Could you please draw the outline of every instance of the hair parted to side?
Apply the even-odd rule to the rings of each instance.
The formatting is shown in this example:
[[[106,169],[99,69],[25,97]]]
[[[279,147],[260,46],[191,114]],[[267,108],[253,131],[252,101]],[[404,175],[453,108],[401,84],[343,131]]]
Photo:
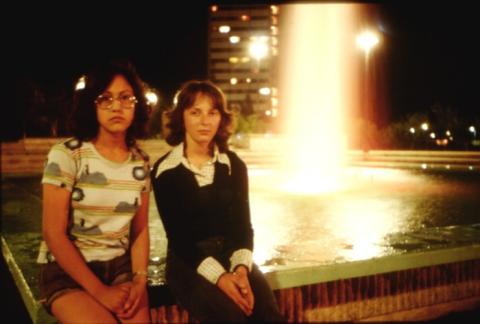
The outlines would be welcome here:
[[[183,84],[175,96],[174,108],[167,113],[167,117],[169,120],[166,125],[169,129],[166,139],[168,144],[174,146],[179,144],[185,140],[184,111],[192,106],[199,94],[205,95],[211,98],[214,108],[218,110],[221,115],[221,119],[219,127],[213,141],[218,147],[220,152],[224,152],[228,150],[228,140],[232,132],[233,120],[233,116],[231,112],[227,110],[227,106],[225,97],[222,91],[210,81],[206,80],[190,80]]]
[[[69,122],[69,129],[73,136],[83,141],[87,141],[91,140],[97,136],[99,128],[97,117],[95,99],[106,90],[113,80],[115,76],[120,75],[126,79],[132,88],[137,101],[135,108],[134,118],[131,125],[127,130],[126,141],[127,146],[132,147],[135,143],[135,139],[146,138],[146,126],[149,116],[149,108],[144,93],[144,84],[137,73],[135,68],[132,63],[127,60],[120,59],[116,59],[97,66],[87,74],[86,79],[85,88],[74,92],[73,107]]]

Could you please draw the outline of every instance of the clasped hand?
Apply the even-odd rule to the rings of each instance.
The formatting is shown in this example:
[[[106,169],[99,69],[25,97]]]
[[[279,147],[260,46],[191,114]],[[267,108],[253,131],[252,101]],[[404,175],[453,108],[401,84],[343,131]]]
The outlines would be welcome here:
[[[246,316],[250,316],[252,313],[254,305],[254,296],[249,283],[248,276],[248,270],[242,266],[238,267],[236,271],[231,273],[225,273],[218,279],[217,285],[223,292],[237,304]]]
[[[99,294],[95,296],[99,302],[112,312],[116,314],[119,318],[127,319],[133,316],[136,311],[141,298],[144,292],[146,283],[141,281],[134,281],[112,286],[105,286],[103,290]]]

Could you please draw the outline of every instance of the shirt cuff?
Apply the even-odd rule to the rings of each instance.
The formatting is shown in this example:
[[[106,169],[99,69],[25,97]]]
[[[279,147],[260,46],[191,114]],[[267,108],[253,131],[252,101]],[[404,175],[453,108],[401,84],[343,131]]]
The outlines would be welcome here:
[[[201,262],[197,268],[197,273],[204,277],[206,279],[213,284],[216,285],[217,282],[219,278],[222,274],[226,272],[224,268],[217,260],[212,257],[207,257]]]
[[[230,272],[234,271],[235,268],[239,265],[245,265],[248,269],[250,273],[252,266],[252,253],[253,252],[248,249],[239,249],[234,252],[230,258]]]

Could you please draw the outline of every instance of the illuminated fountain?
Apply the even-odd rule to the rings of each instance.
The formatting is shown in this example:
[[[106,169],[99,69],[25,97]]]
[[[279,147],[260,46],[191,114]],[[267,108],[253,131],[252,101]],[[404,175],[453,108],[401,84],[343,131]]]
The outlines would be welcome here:
[[[341,172],[345,159],[346,144],[345,125],[345,115],[348,109],[358,101],[354,89],[355,65],[357,61],[353,56],[352,41],[358,14],[358,6],[350,5],[326,4],[328,5],[298,5],[284,6],[282,19],[283,25],[280,53],[280,100],[285,116],[285,124],[288,152],[289,156],[285,158],[284,173],[288,179],[286,185],[288,191],[303,193],[327,192],[339,189]]]
[[[363,83],[370,81],[361,72],[368,60],[369,51],[365,51],[365,62],[355,46],[356,35],[365,27],[363,22],[368,6],[354,4],[282,5],[281,27],[279,99],[285,125],[285,137],[277,142],[280,159],[278,164],[261,169],[249,165],[252,220],[255,230],[254,260],[266,270],[287,267],[300,267],[331,263],[364,260],[392,255],[423,246],[406,244],[411,238],[395,236],[400,232],[422,231],[427,226],[440,226],[470,224],[480,221],[472,211],[462,206],[475,203],[480,186],[458,188],[450,180],[435,178],[411,170],[380,167],[372,168],[352,167],[347,160],[347,130],[351,118],[369,97],[363,92],[370,92]],[[363,113],[372,114],[371,110],[361,107]],[[453,212],[456,207],[463,212]],[[423,247],[432,247],[426,243]]]

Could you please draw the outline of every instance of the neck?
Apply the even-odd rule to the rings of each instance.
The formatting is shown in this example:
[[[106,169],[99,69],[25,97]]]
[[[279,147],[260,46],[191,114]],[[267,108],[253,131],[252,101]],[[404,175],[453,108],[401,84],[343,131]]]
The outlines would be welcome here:
[[[199,143],[194,141],[187,137],[184,143],[186,147],[184,148],[186,157],[190,162],[198,167],[202,165],[206,161],[210,159],[213,154],[212,153],[211,147],[213,147],[212,143],[207,142],[205,143]]]
[[[97,146],[105,147],[113,149],[127,149],[126,140],[126,134],[124,133],[110,133],[100,129],[97,135],[93,140],[92,142]]]

